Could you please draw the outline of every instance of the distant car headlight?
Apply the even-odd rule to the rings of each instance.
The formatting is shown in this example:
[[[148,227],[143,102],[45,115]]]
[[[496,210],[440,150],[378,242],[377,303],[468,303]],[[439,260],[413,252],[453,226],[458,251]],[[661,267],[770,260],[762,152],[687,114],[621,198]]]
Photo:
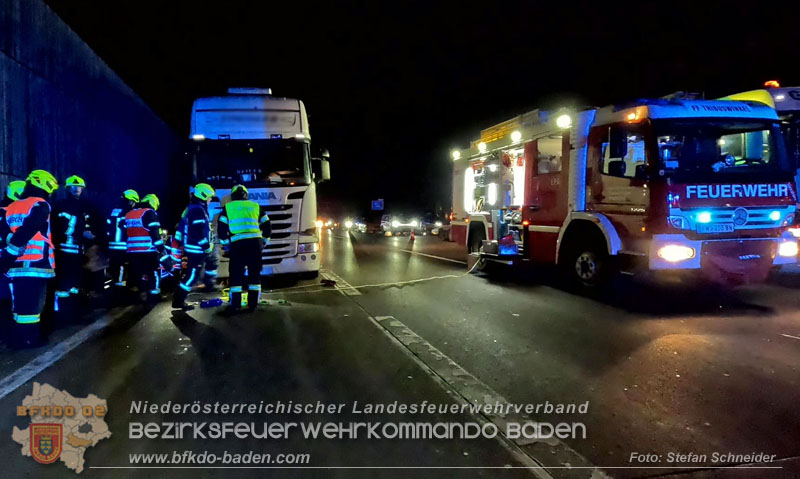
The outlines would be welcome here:
[[[318,219],[315,223],[316,228],[322,228],[324,225],[323,221],[319,220]]]
[[[437,221],[434,223],[435,227],[442,227],[442,223],[441,221]]]
[[[391,222],[392,227],[396,227],[395,228],[400,226],[400,222],[396,220],[395,220]]]
[[[333,221],[327,221],[325,224],[325,226],[331,226],[332,222]]]
[[[792,257],[797,256],[798,252],[798,243],[794,241],[786,241],[779,244],[778,252],[779,256],[786,257]]]
[[[658,256],[669,262],[678,262],[693,258],[695,255],[695,249],[687,246],[676,244],[668,244],[658,249]]]
[[[319,247],[318,243],[314,242],[315,243],[299,243],[298,246],[298,253],[313,253],[318,251]]]
[[[348,229],[352,228],[352,227],[354,223],[352,221],[348,220],[345,223],[345,227]]]

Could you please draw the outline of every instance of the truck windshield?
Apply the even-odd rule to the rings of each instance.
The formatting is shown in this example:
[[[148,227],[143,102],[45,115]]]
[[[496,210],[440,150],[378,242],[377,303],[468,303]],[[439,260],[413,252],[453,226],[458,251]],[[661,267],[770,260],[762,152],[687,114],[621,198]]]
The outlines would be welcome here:
[[[659,169],[663,170],[666,176],[682,181],[720,181],[726,178],[741,180],[743,178],[764,179],[792,171],[786,151],[779,122],[763,121],[718,121],[714,120],[700,121],[654,120],[654,125],[660,161]]]
[[[275,139],[271,140],[207,140],[193,144],[197,180],[208,182],[216,187],[229,187],[240,183],[250,187],[270,185],[281,186],[308,185],[310,181],[308,144],[292,139]]]

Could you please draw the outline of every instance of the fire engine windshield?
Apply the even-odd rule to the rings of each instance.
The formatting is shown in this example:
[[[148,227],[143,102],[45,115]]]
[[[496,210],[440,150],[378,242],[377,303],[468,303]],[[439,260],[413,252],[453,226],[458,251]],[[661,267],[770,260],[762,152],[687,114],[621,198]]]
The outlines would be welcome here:
[[[273,140],[208,140],[194,144],[194,156],[197,180],[211,183],[217,187],[229,187],[239,183],[249,187],[269,185],[277,186],[302,185],[310,183],[308,144],[293,139],[281,140]]]
[[[654,123],[660,161],[659,170],[663,170],[665,175],[683,181],[718,180],[729,175],[734,175],[738,178],[745,175],[763,178],[770,177],[792,171],[785,147],[780,126],[777,122],[763,121],[688,121],[662,120]]]

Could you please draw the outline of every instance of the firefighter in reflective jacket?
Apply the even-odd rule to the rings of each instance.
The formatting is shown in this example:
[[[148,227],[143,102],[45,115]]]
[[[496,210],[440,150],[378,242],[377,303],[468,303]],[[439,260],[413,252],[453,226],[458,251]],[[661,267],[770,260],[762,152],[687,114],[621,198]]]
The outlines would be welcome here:
[[[125,266],[127,246],[127,240],[125,236],[125,217],[140,201],[138,193],[131,188],[123,192],[118,207],[113,209],[107,219],[107,229],[109,261],[109,274],[115,286],[120,287],[125,287]]]
[[[159,262],[167,262],[168,257],[163,240],[160,235],[160,223],[156,211],[161,203],[155,194],[147,194],[136,207],[125,215],[125,229],[128,260],[128,278],[139,287],[140,292],[147,291],[150,300],[159,300],[160,292],[160,281]]]
[[[247,304],[250,311],[254,311],[260,301],[261,283],[262,252],[264,245],[264,238],[269,238],[271,231],[269,217],[265,214],[261,215],[259,204],[248,200],[248,192],[245,186],[239,185],[233,187],[231,194],[232,201],[226,204],[218,221],[218,233],[221,245],[230,252],[230,294],[231,302],[228,308],[228,312],[235,312],[242,308],[241,302],[245,280],[245,270],[247,270]]]
[[[0,338],[6,338],[8,329],[12,323],[11,318],[11,303],[10,280],[6,275],[0,274]],[[27,182],[21,180],[17,180],[9,183],[6,189],[6,196],[0,203],[0,218],[4,217],[6,207],[15,201],[19,200]],[[7,245],[6,243],[8,231],[4,234],[0,235],[0,251],[4,249]]]
[[[58,187],[57,181],[49,172],[42,170],[33,170],[26,179],[26,186],[20,199],[7,206],[0,222],[0,235],[8,239],[5,247],[0,256],[0,273],[9,276],[12,301],[13,324],[10,337],[13,346],[22,347],[37,346],[41,340],[40,321],[46,298],[47,281],[54,276],[55,261],[52,240],[50,234],[50,206],[46,200]]]
[[[79,288],[82,282],[85,234],[91,236],[86,226],[87,207],[80,197],[86,185],[84,180],[74,174],[66,180],[65,185],[69,193],[69,197],[62,201],[55,203],[53,209],[52,227],[56,253],[56,260],[59,266],[56,272],[56,286],[54,306],[54,311],[64,321],[70,320],[76,312],[78,300]]]
[[[215,194],[215,190],[209,185],[205,183],[195,185],[191,201],[184,212],[178,226],[175,237],[183,249],[183,253],[187,260],[187,267],[183,270],[179,286],[174,295],[172,307],[177,309],[190,310],[195,307],[186,304],[186,299],[194,283],[203,277],[203,268],[205,267],[204,282],[208,288],[214,289],[217,273],[217,260],[213,253],[213,245],[211,239],[211,230],[210,221],[207,209],[209,203]]]

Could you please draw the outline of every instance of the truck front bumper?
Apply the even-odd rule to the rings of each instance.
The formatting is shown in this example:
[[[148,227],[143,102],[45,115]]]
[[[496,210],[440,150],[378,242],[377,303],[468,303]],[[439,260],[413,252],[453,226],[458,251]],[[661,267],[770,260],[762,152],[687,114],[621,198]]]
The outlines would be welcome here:
[[[681,234],[670,234],[654,235],[649,249],[648,264],[651,271],[667,270],[701,270],[702,274],[710,279],[721,282],[748,282],[764,280],[773,266],[797,262],[797,239],[787,232],[780,237],[774,238],[745,238],[692,240]]]

